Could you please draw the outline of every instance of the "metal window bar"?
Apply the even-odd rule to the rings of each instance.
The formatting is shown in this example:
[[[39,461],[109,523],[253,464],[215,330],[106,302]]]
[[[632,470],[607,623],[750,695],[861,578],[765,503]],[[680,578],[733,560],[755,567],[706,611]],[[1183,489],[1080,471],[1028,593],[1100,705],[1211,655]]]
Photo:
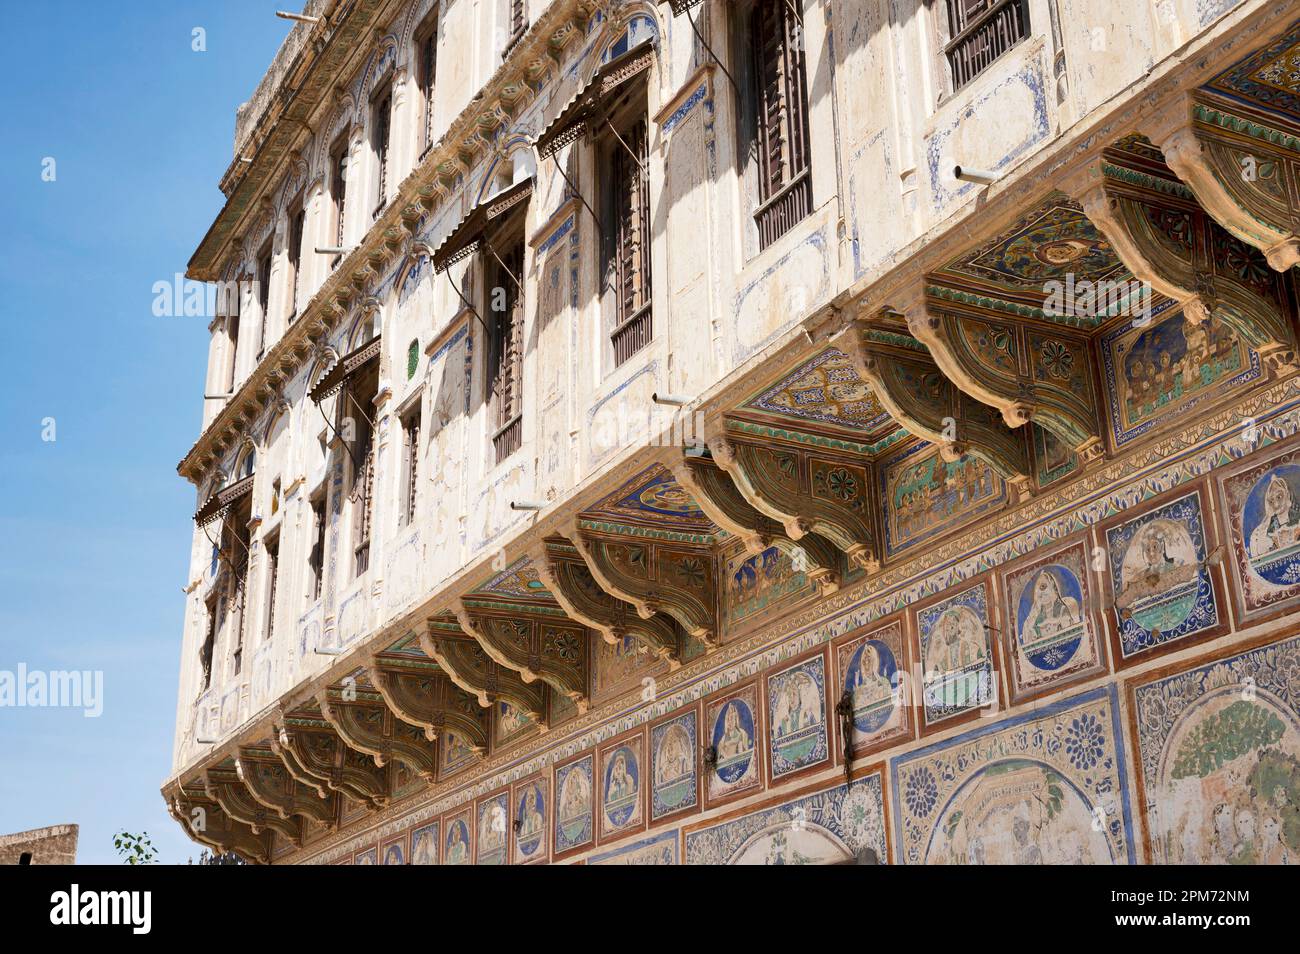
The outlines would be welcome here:
[[[433,143],[433,89],[436,69],[437,33],[431,30],[423,40],[421,52],[421,65],[420,84],[423,112],[423,146],[426,151]]]
[[[612,260],[610,264],[611,282],[615,296],[614,325],[611,334],[615,365],[619,366],[648,343],[652,336],[649,210],[649,186],[646,168],[648,133],[645,121],[640,119],[620,140],[623,147],[614,151],[614,228]]]
[[[377,202],[374,213],[377,217],[386,204],[391,124],[391,94],[387,94],[377,103],[376,130],[376,152],[378,163],[378,189]]]
[[[1028,34],[1029,24],[1028,0],[946,0],[950,38],[943,48],[951,71],[951,84],[954,91],[965,85],[987,68],[1004,53]]]

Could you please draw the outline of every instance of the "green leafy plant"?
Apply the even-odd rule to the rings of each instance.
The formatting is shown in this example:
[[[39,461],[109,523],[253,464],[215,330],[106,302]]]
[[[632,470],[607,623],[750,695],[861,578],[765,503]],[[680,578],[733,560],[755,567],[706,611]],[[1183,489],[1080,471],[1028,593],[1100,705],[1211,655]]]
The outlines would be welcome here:
[[[123,830],[114,835],[114,847],[126,864],[135,865],[151,864],[156,863],[157,853],[147,833],[134,834]]]

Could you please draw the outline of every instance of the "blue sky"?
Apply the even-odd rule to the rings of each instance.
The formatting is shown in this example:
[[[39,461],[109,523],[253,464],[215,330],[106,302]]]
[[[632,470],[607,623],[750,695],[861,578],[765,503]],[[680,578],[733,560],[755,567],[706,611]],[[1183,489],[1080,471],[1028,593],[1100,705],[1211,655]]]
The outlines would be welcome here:
[[[78,862],[117,862],[111,839],[116,830],[148,831],[164,863],[182,863],[199,852],[166,813],[158,788],[170,769],[183,608],[195,491],[174,469],[198,433],[207,345],[206,318],[155,318],[152,285],[181,271],[222,204],[217,180],[230,162],[235,107],[248,98],[292,24],[274,17],[275,9],[299,9],[294,0],[6,1],[0,52],[8,136],[0,157],[0,301],[5,343],[0,381],[0,670],[103,670],[105,707],[100,718],[84,718],[80,710],[0,707],[0,834],[64,822],[81,825]],[[192,50],[193,28],[206,30],[206,52]],[[55,159],[55,181],[41,179],[46,156]],[[54,418],[54,442],[42,440],[44,419]]]

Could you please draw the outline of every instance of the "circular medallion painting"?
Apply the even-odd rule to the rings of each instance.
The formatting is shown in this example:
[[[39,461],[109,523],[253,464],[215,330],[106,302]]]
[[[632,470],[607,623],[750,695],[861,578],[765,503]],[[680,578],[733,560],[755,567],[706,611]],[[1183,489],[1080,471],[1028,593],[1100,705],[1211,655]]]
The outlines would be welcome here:
[[[1115,606],[1147,631],[1171,632],[1186,622],[1196,608],[1200,575],[1198,550],[1186,526],[1182,522],[1162,517],[1151,521],[1139,529],[1128,543],[1120,568],[1120,590]]]
[[[712,736],[712,744],[716,752],[715,772],[724,783],[732,784],[740,780],[748,773],[754,757],[754,716],[749,706],[741,699],[733,699],[726,703],[715,720]]]
[[[1241,522],[1251,570],[1265,581],[1279,586],[1290,586],[1300,582],[1300,465],[1283,465],[1269,471],[1254,484],[1244,503]]]
[[[695,780],[692,757],[694,747],[691,735],[682,723],[673,723],[666,728],[658,742],[655,754],[655,794],[658,802],[668,809],[682,807],[695,798]]]
[[[518,824],[516,840],[517,848],[521,856],[528,858],[536,854],[541,846],[544,832],[544,794],[540,784],[534,782],[521,792],[516,809],[516,820]]]
[[[1085,633],[1084,600],[1081,583],[1073,572],[1064,566],[1053,564],[1041,568],[1022,590],[1018,602],[1016,618],[1016,638],[1020,651],[1035,668],[1049,671],[1061,668],[1076,654]]]

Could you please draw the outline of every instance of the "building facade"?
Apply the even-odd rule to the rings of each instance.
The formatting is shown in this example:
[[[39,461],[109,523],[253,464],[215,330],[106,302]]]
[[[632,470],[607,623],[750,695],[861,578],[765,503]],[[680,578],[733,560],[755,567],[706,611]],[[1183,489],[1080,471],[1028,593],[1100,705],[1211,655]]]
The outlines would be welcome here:
[[[74,824],[63,824],[0,836],[0,865],[75,865],[79,826]]]
[[[197,494],[168,809],[197,841],[262,863],[982,863],[1293,862],[1300,859],[1300,403],[1295,266],[1300,260],[1300,26],[1293,4],[1274,0],[672,0],[663,4],[609,0],[312,0],[238,120],[224,207],[191,260],[188,275],[215,288],[202,434],[178,466]]]

